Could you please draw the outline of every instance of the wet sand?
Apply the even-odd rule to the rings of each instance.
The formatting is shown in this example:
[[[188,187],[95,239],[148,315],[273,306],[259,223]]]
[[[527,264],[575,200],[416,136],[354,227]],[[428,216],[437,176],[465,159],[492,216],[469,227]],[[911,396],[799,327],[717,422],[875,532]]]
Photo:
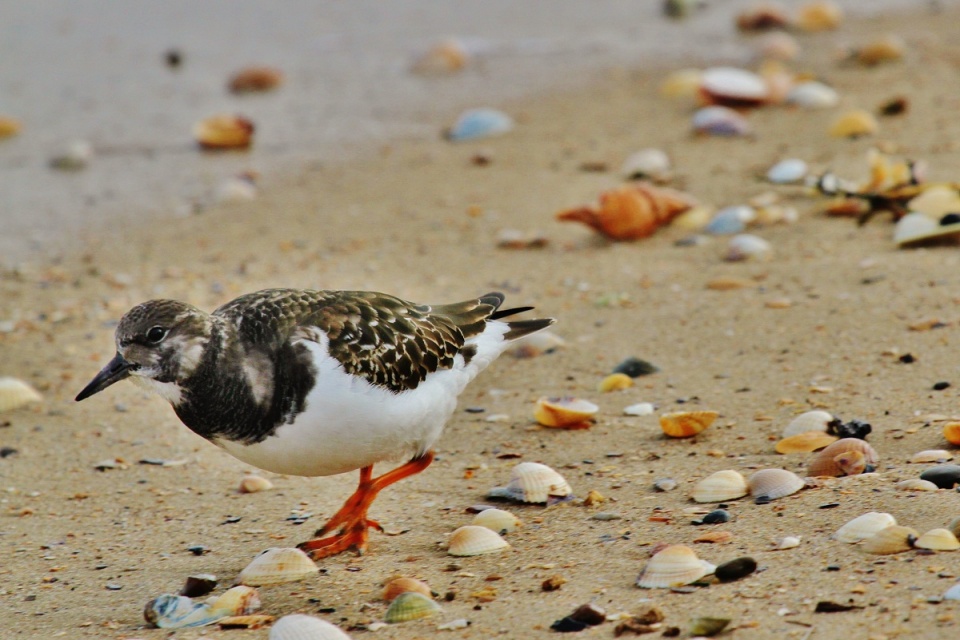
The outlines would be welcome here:
[[[587,202],[620,182],[615,167],[640,146],[661,146],[673,156],[683,189],[714,205],[736,204],[771,188],[754,177],[778,158],[797,157],[855,179],[865,176],[865,151],[874,145],[931,163],[931,180],[954,179],[960,167],[954,88],[960,51],[951,15],[892,17],[847,24],[840,32],[800,38],[805,54],[796,66],[827,78],[842,93],[842,107],[820,112],[768,107],[749,116],[757,134],[751,139],[691,138],[688,108],[656,95],[663,71],[612,70],[587,88],[503,106],[520,124],[505,137],[456,146],[437,140],[402,140],[354,163],[312,169],[244,204],[211,208],[196,216],[102,234],[80,253],[4,272],[0,284],[3,372],[28,379],[46,394],[42,405],[3,415],[0,443],[18,451],[0,461],[3,501],[0,613],[5,637],[162,638],[169,632],[142,627],[141,606],[161,593],[177,591],[188,574],[214,573],[227,585],[262,548],[300,543],[353,491],[354,474],[318,480],[270,475],[273,491],[241,496],[235,489],[247,467],[186,431],[163,401],[123,384],[77,406],[72,397],[112,355],[112,324],[129,306],[151,297],[174,297],[209,309],[244,292],[271,286],[382,290],[424,302],[447,302],[495,289],[557,320],[567,348],[533,359],[501,358],[463,394],[459,407],[483,407],[486,413],[457,412],[437,447],[438,460],[429,470],[386,491],[371,514],[399,536],[372,535],[369,554],[324,560],[316,580],[261,589],[266,614],[315,613],[348,629],[382,619],[381,583],[396,573],[424,578],[439,594],[455,593],[439,618],[351,634],[358,637],[553,637],[549,624],[589,601],[611,613],[636,611],[649,598],[685,633],[692,615],[729,617],[736,638],[943,638],[957,633],[954,603],[930,603],[957,580],[954,554],[871,556],[829,535],[860,512],[887,511],[922,533],[960,514],[953,491],[910,494],[893,487],[925,467],[906,463],[913,452],[947,446],[930,414],[957,415],[958,255],[955,248],[896,250],[885,214],[858,229],[851,220],[823,218],[816,198],[798,196],[799,222],[755,230],[775,247],[769,263],[725,263],[722,237],[699,247],[674,246],[687,232],[671,227],[639,243],[606,244],[583,227],[555,223],[555,211]],[[633,586],[653,544],[691,542],[705,530],[690,524],[688,493],[695,482],[715,470],[784,467],[802,473],[806,456],[778,456],[772,445],[791,417],[812,407],[871,422],[880,473],[836,481],[766,505],[734,500],[727,544],[692,544],[711,563],[752,555],[763,570],[738,582],[676,593]],[[490,487],[505,483],[517,458],[549,464],[563,473],[581,498],[593,489],[608,499],[600,505],[508,506],[526,522],[502,554],[453,560],[441,545]],[[589,431],[555,431],[537,427],[530,418],[536,397],[564,394],[586,397],[601,406],[597,422]],[[899,93],[911,100],[907,115],[882,121],[879,136],[851,141],[829,138],[825,129],[841,109],[875,106]],[[718,423],[693,440],[666,440],[653,417],[623,417],[623,406],[652,401],[660,413],[688,407],[719,411]],[[905,62],[868,69],[836,64],[833,47],[894,31],[910,46]],[[644,358],[662,369],[626,391],[599,395],[596,382],[627,355]],[[543,230],[551,242],[541,250],[497,250],[495,237],[506,227]],[[178,631],[177,638],[267,638],[268,632],[212,629]],[[728,275],[756,284],[733,291],[709,291],[707,282]],[[859,606],[846,613],[813,613],[821,599]],[[468,629],[440,633],[435,625],[460,617],[472,621]],[[787,534],[803,537],[795,549],[772,552],[773,542]],[[651,482],[666,476],[678,480],[675,492],[654,493]],[[555,574],[567,579],[559,590],[545,594],[540,584]],[[612,622],[577,637],[613,637]],[[943,327],[917,332],[909,326],[932,317]],[[600,162],[612,170],[584,173],[582,164]],[[293,513],[313,515],[300,527],[285,519]],[[592,520],[597,511],[616,512],[621,520]],[[138,463],[141,459],[184,462],[170,467]],[[470,161],[481,150],[493,161],[482,167]],[[199,543],[211,551],[196,557],[186,549]],[[508,414],[507,422],[486,422],[489,414]],[[103,460],[118,461],[115,469],[96,471]],[[786,297],[787,309],[766,304]]]

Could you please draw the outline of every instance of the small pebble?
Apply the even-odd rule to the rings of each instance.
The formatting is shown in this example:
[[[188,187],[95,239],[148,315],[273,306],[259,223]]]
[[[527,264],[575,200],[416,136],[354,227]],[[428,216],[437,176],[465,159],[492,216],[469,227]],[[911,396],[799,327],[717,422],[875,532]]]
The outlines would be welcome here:
[[[651,363],[636,357],[629,357],[614,367],[612,373],[621,373],[633,378],[649,375],[660,371],[659,367]]]
[[[671,478],[662,478],[656,480],[653,484],[655,490],[661,492],[668,492],[676,489],[678,485],[677,481]]]
[[[600,521],[611,521],[623,519],[620,514],[613,512],[599,512],[592,515],[590,519]]]
[[[940,381],[935,383],[932,388],[933,390],[937,391],[941,391],[947,389],[952,385],[948,382],[944,381]]]
[[[753,558],[747,557],[741,557],[721,564],[716,567],[715,575],[720,582],[730,582],[738,580],[751,574],[757,570],[757,563]]]
[[[693,521],[693,524],[699,525],[704,524],[717,524],[729,522],[732,517],[730,513],[722,509],[716,509],[706,514],[702,519]]]

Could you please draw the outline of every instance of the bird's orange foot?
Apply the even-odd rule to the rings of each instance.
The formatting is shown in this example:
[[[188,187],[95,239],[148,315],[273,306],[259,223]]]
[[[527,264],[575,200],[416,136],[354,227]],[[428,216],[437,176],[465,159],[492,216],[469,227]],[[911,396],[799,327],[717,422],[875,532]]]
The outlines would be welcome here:
[[[315,561],[351,550],[355,551],[358,555],[362,555],[366,551],[369,534],[368,530],[372,527],[382,532],[382,527],[375,521],[364,518],[359,519],[342,527],[338,533],[327,537],[318,537],[299,544],[298,548],[305,552]],[[319,536],[325,533],[322,529],[316,533]]]

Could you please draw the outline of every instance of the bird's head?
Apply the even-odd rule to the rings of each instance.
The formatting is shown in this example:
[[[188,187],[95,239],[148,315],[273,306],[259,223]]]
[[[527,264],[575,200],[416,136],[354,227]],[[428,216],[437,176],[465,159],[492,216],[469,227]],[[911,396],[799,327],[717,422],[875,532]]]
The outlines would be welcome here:
[[[113,384],[127,378],[159,394],[176,406],[182,399],[182,382],[190,377],[200,362],[211,335],[211,320],[208,314],[188,304],[171,300],[153,300],[141,304],[128,311],[119,322],[115,333],[117,351],[115,356],[75,398],[80,401],[101,391]]]

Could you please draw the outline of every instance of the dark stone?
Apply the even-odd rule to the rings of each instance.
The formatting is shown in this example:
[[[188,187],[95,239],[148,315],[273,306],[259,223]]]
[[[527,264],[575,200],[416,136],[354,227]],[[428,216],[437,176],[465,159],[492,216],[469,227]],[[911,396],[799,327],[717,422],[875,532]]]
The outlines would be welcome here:
[[[817,613],[821,613],[844,612],[862,608],[864,607],[853,604],[843,604],[830,601],[821,601],[816,604],[815,611]]]
[[[602,624],[606,619],[606,614],[603,609],[591,603],[587,603],[578,607],[568,618],[585,624],[591,626]]]
[[[920,478],[932,482],[940,488],[949,489],[960,483],[960,465],[950,464],[945,464],[933,467],[921,473]]]
[[[18,453],[18,450],[15,448],[7,446],[3,446],[5,447],[0,447],[0,458],[5,458]]]
[[[899,357],[899,362],[906,364],[913,364],[916,360],[915,356],[909,353],[907,353]]]
[[[738,580],[751,574],[757,570],[757,563],[752,557],[741,557],[721,564],[716,567],[715,575],[720,582],[730,582]]]
[[[722,509],[717,509],[710,512],[698,521],[693,521],[693,524],[719,524],[729,522],[732,518],[730,513]]]
[[[657,366],[644,360],[633,357],[629,357],[621,362],[613,369],[613,373],[622,373],[632,378],[635,378],[655,373],[660,370]]]
[[[215,576],[208,574],[196,574],[188,577],[179,594],[190,598],[202,597],[212,592],[217,587],[217,580]]]
[[[849,438],[866,439],[866,436],[872,431],[872,427],[869,423],[858,420],[852,420],[843,424],[839,419],[829,423],[827,432],[840,438]]]
[[[936,391],[941,391],[946,389],[951,386],[950,382],[944,381],[939,381],[934,384],[932,388]]]
[[[584,630],[588,626],[586,623],[574,620],[568,616],[554,622],[551,626],[551,630],[559,632],[578,632]]]

